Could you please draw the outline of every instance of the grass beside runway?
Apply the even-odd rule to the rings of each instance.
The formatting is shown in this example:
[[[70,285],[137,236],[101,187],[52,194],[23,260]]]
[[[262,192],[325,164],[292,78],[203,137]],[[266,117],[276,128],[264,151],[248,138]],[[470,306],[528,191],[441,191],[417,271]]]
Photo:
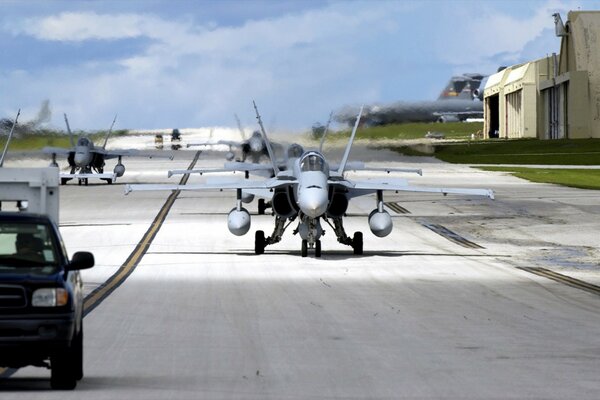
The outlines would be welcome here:
[[[497,171],[508,172],[519,178],[526,179],[533,182],[542,183],[549,183],[584,189],[600,190],[600,170],[582,169],[554,169],[538,168],[516,167],[479,167],[483,170],[490,171]]]

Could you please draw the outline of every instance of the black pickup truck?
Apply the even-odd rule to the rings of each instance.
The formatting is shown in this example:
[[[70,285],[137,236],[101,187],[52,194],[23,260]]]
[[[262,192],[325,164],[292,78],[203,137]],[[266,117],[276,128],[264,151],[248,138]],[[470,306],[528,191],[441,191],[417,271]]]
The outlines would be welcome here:
[[[66,249],[56,226],[47,216],[12,212],[0,212],[0,368],[19,368],[30,365],[51,368],[51,388],[56,389],[74,389],[77,383],[83,376],[83,305],[82,282],[79,270],[94,266],[94,256],[87,252],[74,253],[72,260],[68,259]]]

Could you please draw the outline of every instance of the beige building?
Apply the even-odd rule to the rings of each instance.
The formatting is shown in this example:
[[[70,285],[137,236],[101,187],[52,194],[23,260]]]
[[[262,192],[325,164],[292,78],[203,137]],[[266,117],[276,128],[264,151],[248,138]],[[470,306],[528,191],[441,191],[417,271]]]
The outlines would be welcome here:
[[[600,137],[600,11],[573,11],[568,13],[568,21],[563,25],[559,15],[555,17],[556,33],[561,39],[561,47],[560,54],[523,64],[513,66],[490,76],[484,90],[484,127],[485,137],[558,139],[563,138],[581,138]]]

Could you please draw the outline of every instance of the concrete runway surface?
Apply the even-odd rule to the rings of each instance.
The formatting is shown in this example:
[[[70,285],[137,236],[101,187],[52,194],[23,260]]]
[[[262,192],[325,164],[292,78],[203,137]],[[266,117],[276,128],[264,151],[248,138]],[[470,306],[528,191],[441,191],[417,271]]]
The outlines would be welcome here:
[[[421,194],[389,194],[384,197],[395,224],[391,235],[381,240],[370,233],[366,219],[376,202],[372,196],[352,200],[345,224],[348,232],[364,231],[364,256],[354,256],[350,247],[339,244],[330,228],[325,227],[322,259],[300,257],[300,239],[288,229],[281,243],[267,247],[265,255],[254,256],[254,230],[261,229],[270,235],[273,217],[253,215],[251,232],[240,239],[228,233],[225,214],[234,206],[234,192],[180,192],[161,226],[150,227],[171,192],[137,192],[124,197],[123,182],[176,182],[179,178],[166,179],[167,169],[187,168],[196,152],[178,151],[175,160],[124,159],[128,172],[114,186],[101,183],[79,186],[72,182],[61,188],[61,230],[69,251],[90,250],[96,255],[96,268],[83,272],[88,294],[119,272],[146,233],[152,233],[152,244],[138,252],[137,265],[128,265],[128,278],[115,284],[85,317],[85,376],[73,393],[49,390],[49,370],[27,367],[0,381],[0,399],[399,399],[600,399],[600,289],[599,247],[600,209],[598,192],[529,183],[502,173],[486,172],[427,159],[403,157],[387,151],[375,151],[359,144],[350,158],[371,160],[373,165],[423,167],[424,176],[407,176],[412,184],[494,188],[497,201],[474,197]],[[223,163],[222,154],[202,152],[196,166],[217,166]],[[46,165],[47,159],[9,159],[6,166]],[[246,207],[256,214],[256,202]],[[188,183],[205,179],[194,175]],[[349,176],[370,177],[365,172]],[[448,229],[457,235],[448,240]]]

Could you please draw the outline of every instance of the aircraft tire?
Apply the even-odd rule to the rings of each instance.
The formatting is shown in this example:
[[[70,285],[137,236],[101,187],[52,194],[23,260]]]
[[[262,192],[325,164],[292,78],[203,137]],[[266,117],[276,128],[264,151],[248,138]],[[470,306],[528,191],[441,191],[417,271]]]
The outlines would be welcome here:
[[[61,185],[66,185],[69,179],[70,178],[61,178]]]
[[[302,240],[301,249],[301,256],[303,257],[307,257],[308,253],[308,247],[307,240]]]
[[[321,256],[321,241],[319,240],[317,240],[315,244],[315,257],[320,258]]]
[[[88,178],[85,178],[84,183],[85,186],[89,186],[88,185],[89,181],[88,183]]]
[[[362,255],[363,253],[363,236],[362,232],[355,232],[354,235],[352,242],[353,251],[355,255]]]
[[[113,182],[112,178],[108,178],[107,180],[106,178],[107,184],[111,185]]]
[[[259,255],[260,254],[264,254],[265,244],[265,238],[264,231],[260,230],[259,230],[255,232],[255,254]]]
[[[258,214],[260,215],[264,215],[265,213],[266,208],[265,201],[264,199],[259,199],[258,202]]]

